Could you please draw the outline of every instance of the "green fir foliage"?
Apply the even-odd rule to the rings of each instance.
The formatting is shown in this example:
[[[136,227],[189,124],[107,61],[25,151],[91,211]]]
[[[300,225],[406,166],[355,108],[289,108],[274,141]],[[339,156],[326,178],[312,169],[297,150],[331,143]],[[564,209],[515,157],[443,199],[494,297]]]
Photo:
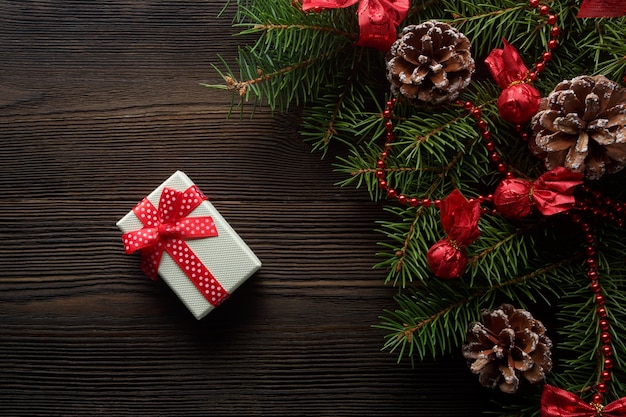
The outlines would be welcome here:
[[[384,168],[387,185],[399,194],[417,197],[420,203],[415,206],[390,199],[377,225],[381,235],[378,267],[387,272],[385,282],[398,287],[394,307],[383,312],[376,326],[388,332],[383,347],[402,359],[429,360],[457,352],[464,343],[469,324],[480,318],[481,309],[492,309],[505,302],[528,310],[545,321],[553,345],[554,368],[546,381],[589,399],[602,369],[597,310],[587,277],[585,235],[565,216],[543,217],[537,214],[520,221],[509,221],[496,214],[480,217],[480,237],[467,248],[468,268],[459,280],[434,279],[426,261],[426,251],[444,235],[437,207],[420,202],[444,199],[455,188],[469,198],[492,193],[502,177],[476,128],[476,120],[461,106],[454,103],[439,106],[413,105],[399,99],[392,116],[395,138],[389,146]],[[235,24],[250,43],[240,46],[237,63],[215,65],[225,84],[210,86],[230,90],[237,101],[268,105],[272,110],[286,111],[296,106],[302,110],[301,136],[323,154],[332,142],[341,142],[348,151],[336,160],[336,170],[346,175],[340,185],[365,189],[372,200],[387,200],[387,191],[379,189],[377,161],[385,147],[384,103],[391,98],[385,72],[385,52],[354,45],[359,31],[355,5],[346,8],[304,13],[296,0],[238,0]],[[448,22],[471,39],[477,71],[469,87],[459,96],[460,102],[471,101],[481,112],[496,152],[517,178],[535,179],[545,171],[540,161],[532,155],[515,126],[500,119],[496,103],[500,92],[483,64],[483,59],[506,39],[517,48],[529,68],[539,61],[553,35],[546,16],[526,1],[504,0],[413,0],[403,26],[433,19]],[[560,82],[581,75],[602,74],[619,83],[626,74],[626,18],[578,19],[579,0],[544,0],[558,19],[558,45],[534,85],[544,97]],[[607,401],[626,395],[626,276],[624,230],[611,223],[591,218],[606,309],[610,319],[614,366]],[[540,389],[534,388],[509,397],[501,405],[502,415],[536,416]],[[624,199],[624,174],[619,172],[592,186],[616,199]]]

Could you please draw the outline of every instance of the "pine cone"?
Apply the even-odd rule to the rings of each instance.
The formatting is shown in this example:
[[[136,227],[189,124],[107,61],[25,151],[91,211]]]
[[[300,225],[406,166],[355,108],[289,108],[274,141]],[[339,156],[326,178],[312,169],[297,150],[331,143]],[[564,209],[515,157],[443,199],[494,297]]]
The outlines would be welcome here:
[[[538,112],[531,121],[534,136],[530,143],[532,149],[535,154],[545,156],[545,163],[548,170],[563,166],[577,172],[582,172],[587,179],[599,179],[603,174],[616,172],[626,167],[626,90],[604,76],[580,76],[559,83],[547,98],[543,98]]]
[[[552,365],[550,348],[552,343],[545,333],[545,327],[526,310],[516,309],[511,305],[503,304],[497,310],[482,310],[483,323],[473,323],[468,331],[467,342],[462,348],[463,354],[467,360],[472,372],[479,375],[479,381],[484,387],[494,388],[498,386],[504,393],[515,393],[518,387],[520,373],[528,382],[535,383],[542,381],[545,377],[545,373],[551,369]]]
[[[391,89],[394,94],[401,94],[412,100],[437,104],[455,99],[463,88],[469,84],[475,68],[475,64],[470,52],[470,42],[467,37],[456,29],[445,23],[438,22],[433,20],[417,25],[411,25],[404,28],[399,37],[392,46],[386,58],[387,77],[391,84]]]

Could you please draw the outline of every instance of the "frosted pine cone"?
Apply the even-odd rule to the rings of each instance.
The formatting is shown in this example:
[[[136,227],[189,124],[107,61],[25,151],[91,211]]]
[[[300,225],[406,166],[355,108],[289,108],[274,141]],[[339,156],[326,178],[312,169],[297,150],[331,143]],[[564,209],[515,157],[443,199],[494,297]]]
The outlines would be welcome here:
[[[436,104],[454,100],[463,88],[469,84],[475,69],[475,64],[470,52],[470,42],[466,36],[448,24],[435,21],[428,21],[419,25],[411,25],[404,28],[399,37],[392,46],[387,56],[387,77],[391,84],[391,89],[394,94],[399,93],[416,102],[426,102]]]
[[[492,311],[482,310],[483,323],[477,322],[472,324],[468,332],[467,342],[462,349],[464,357],[468,360],[472,373],[479,374],[479,381],[483,386],[492,388],[499,387],[504,393],[514,393],[518,388],[520,375],[530,382],[535,383],[544,380],[546,372],[550,371],[552,365],[550,348],[552,343],[545,333],[545,327],[526,310],[516,309],[511,305],[505,304]]]
[[[543,98],[538,112],[533,118],[531,124],[534,134],[530,147],[537,154],[545,154],[545,163],[548,170],[563,166],[573,171],[583,173],[587,179],[597,179],[606,173],[613,173],[623,169],[626,164],[626,90],[604,76],[580,76],[559,83],[547,98]]]

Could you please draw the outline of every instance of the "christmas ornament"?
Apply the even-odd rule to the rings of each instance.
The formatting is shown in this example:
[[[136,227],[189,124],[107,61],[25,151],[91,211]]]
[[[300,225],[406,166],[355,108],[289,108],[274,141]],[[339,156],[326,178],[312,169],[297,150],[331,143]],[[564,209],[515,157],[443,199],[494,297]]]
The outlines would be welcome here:
[[[453,101],[470,82],[475,69],[475,64],[470,52],[470,41],[466,36],[448,24],[435,21],[428,21],[419,25],[411,25],[404,28],[398,38],[393,44],[387,57],[387,77],[391,84],[391,89],[394,94],[401,94],[406,97],[417,102],[439,104],[445,102]]]
[[[515,178],[503,180],[495,191],[493,200],[496,210],[506,218],[518,220],[530,215],[535,207],[545,216],[561,213],[574,207],[575,201],[573,194],[577,186],[582,185],[582,174],[573,172],[563,167],[558,167],[553,170],[543,174],[534,182]]]
[[[357,13],[359,21],[360,33],[357,45],[376,48],[385,51],[389,48],[396,38],[396,29],[406,16],[409,8],[409,0],[359,0],[325,0],[303,0],[302,9],[305,11],[332,8],[345,8],[359,2]]]
[[[539,108],[541,97],[539,92],[530,84],[529,71],[525,65],[516,48],[503,39],[503,49],[494,49],[485,60],[491,75],[502,90],[497,103],[499,114],[503,119],[511,123],[520,124],[529,121]]]
[[[583,0],[577,15],[578,18],[600,18],[617,17],[626,15],[626,1],[622,0]]]
[[[476,200],[467,200],[458,190],[454,190],[448,197],[441,201],[440,208],[442,226],[447,235],[430,248],[427,254],[428,265],[435,276],[442,279],[458,278],[464,271],[467,264],[467,256],[464,248],[475,241],[479,236],[478,222],[480,217],[480,202]]]
[[[583,173],[586,178],[594,180],[600,178],[606,173],[616,173],[626,166],[626,90],[604,76],[580,76],[559,83],[547,98],[542,99],[540,110],[533,118],[531,124],[534,135],[530,145],[536,155],[543,155],[547,169],[553,169],[559,166],[563,166],[573,171]]]
[[[543,389],[541,400],[541,417],[621,417],[626,416],[626,398],[621,398],[604,406],[601,403],[593,402],[591,404],[584,401],[576,395],[565,390],[546,384]]]
[[[552,367],[551,353],[552,341],[547,337],[544,325],[533,317],[528,311],[514,308],[511,304],[503,304],[498,308],[490,311],[482,310],[482,322],[476,322],[470,326],[467,337],[467,342],[462,348],[463,355],[468,361],[472,372],[479,375],[479,381],[483,386],[493,388],[499,387],[502,392],[509,393],[515,393],[519,386],[521,376],[530,383],[537,383],[544,380],[546,372],[550,371]]]

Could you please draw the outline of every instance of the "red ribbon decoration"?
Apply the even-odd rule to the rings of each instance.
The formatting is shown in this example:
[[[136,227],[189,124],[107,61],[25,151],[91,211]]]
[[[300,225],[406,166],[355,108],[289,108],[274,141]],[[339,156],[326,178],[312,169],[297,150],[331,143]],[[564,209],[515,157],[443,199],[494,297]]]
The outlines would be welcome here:
[[[164,251],[168,253],[175,262],[206,299],[214,306],[218,305],[230,295],[214,277],[208,269],[187,244],[184,240],[212,237],[216,237],[218,233],[213,220],[211,216],[186,217],[207,198],[195,185],[184,191],[180,191],[166,187],[162,191],[157,209],[147,197],[133,208],[134,213],[144,226],[143,228],[123,234],[122,239],[127,255],[139,250],[142,255],[142,268],[145,274],[153,280],[157,279],[157,273]]]
[[[626,416],[626,397],[617,400],[605,406],[598,404],[589,404],[576,395],[565,390],[546,384],[543,389],[541,401],[541,417],[622,417]]]
[[[626,0],[584,0],[580,7],[577,18],[604,18],[626,16]]]
[[[477,225],[480,217],[480,202],[476,200],[468,201],[458,190],[454,190],[448,197],[441,201],[440,209],[442,226],[447,235],[430,248],[427,254],[428,265],[435,276],[445,279],[457,278],[464,272],[467,264],[467,257],[465,253],[465,248],[477,239],[481,235]]]
[[[520,124],[527,122],[539,109],[541,98],[540,93],[532,86],[527,82],[528,70],[523,61],[516,48],[503,39],[503,49],[494,49],[485,60],[491,75],[502,90],[497,103],[500,117],[511,123]]]
[[[501,182],[494,193],[494,204],[497,210],[506,218],[518,220],[530,215],[535,206],[545,217],[569,210],[574,206],[575,202],[574,192],[576,187],[582,183],[582,173],[573,172],[563,167],[558,167],[543,174],[535,182],[519,179],[506,179]]]
[[[360,29],[360,33],[357,45],[361,46],[372,47],[385,51],[387,51],[396,39],[397,35],[397,27],[407,15],[410,4],[410,0],[361,0],[358,7],[357,12]],[[360,0],[303,0],[302,9],[305,11],[316,8],[343,8],[348,7]]]

